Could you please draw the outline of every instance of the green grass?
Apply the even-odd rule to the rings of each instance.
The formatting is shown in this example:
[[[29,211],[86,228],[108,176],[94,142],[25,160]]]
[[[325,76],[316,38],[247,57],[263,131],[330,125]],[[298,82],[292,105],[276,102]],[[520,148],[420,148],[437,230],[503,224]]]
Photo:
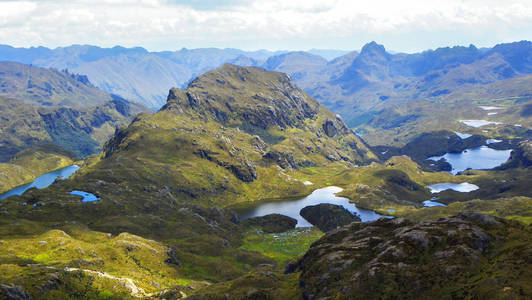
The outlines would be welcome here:
[[[268,257],[273,259],[282,265],[287,261],[295,259],[304,254],[308,249],[312,243],[321,237],[323,233],[314,227],[309,228],[297,228],[283,233],[267,234],[255,231],[251,231],[245,236],[243,244],[239,249],[244,249],[257,251]]]

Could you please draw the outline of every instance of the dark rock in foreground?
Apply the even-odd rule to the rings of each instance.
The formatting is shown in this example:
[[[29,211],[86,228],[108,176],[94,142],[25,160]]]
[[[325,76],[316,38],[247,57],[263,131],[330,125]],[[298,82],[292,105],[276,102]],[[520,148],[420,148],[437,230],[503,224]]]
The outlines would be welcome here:
[[[320,204],[312,206],[308,206],[300,210],[300,215],[304,218],[310,223],[320,229],[321,231],[326,232],[333,230],[337,228],[351,223],[355,221],[360,221],[360,218],[358,216],[354,215],[342,206],[330,204]]]
[[[270,214],[265,216],[259,217],[250,218],[242,222],[246,226],[252,226],[261,228],[265,233],[278,233],[285,232],[289,230],[294,229],[297,223],[297,220],[280,214]]]
[[[329,234],[314,243],[295,269],[301,271],[300,282],[305,299],[511,299],[526,298],[532,294],[532,287],[529,282],[532,277],[532,249],[530,228],[520,223],[480,214],[462,214],[458,216],[416,223],[400,218],[396,219],[382,219],[369,223],[355,222]]]

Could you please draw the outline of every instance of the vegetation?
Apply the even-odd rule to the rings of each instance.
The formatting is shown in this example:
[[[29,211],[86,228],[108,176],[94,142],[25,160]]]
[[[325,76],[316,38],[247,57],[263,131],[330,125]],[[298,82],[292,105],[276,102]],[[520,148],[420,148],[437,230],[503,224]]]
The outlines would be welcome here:
[[[141,105],[131,103],[117,96],[108,94],[92,86],[85,76],[75,75],[63,72],[10,62],[0,62],[0,118],[4,121],[0,122],[0,162],[5,162],[18,152],[30,148],[48,144],[54,144],[75,153],[80,158],[100,151],[103,144],[115,131],[117,127],[125,126],[140,112],[149,110]]]
[[[54,145],[45,145],[43,146],[22,151],[14,156],[8,163],[0,163],[0,194],[18,186],[31,182],[37,177],[41,175],[73,164],[74,155]]]
[[[399,299],[468,298],[526,298],[532,291],[529,283],[531,274],[529,255],[531,233],[529,227],[517,222],[479,214],[461,214],[454,217],[416,223],[400,218],[391,220],[383,219],[369,224],[353,223],[327,235],[312,245],[310,249],[294,268],[301,271],[300,284],[305,298],[366,299],[370,298]]]
[[[323,233],[315,227],[310,227],[306,228],[298,228],[281,233],[274,233],[266,234],[260,231],[248,231],[243,241],[243,244],[240,248],[259,252],[264,255],[273,259],[278,263],[280,267],[284,267],[287,262],[298,258],[304,254],[307,251],[311,244],[323,236]]]
[[[29,296],[39,299],[106,298],[225,299],[227,295],[239,299],[291,299],[332,296],[337,297],[429,298],[437,296],[483,298],[487,295],[518,297],[531,294],[527,284],[530,262],[526,259],[530,243],[531,206],[529,144],[521,143],[508,164],[494,171],[467,171],[455,176],[445,172],[428,172],[408,156],[391,156],[384,162],[336,116],[299,89],[283,74],[227,65],[193,80],[186,90],[171,89],[166,106],[155,114],[139,114],[127,128],[120,129],[105,145],[103,152],[78,163],[83,167],[68,180],[58,181],[48,188],[28,190],[25,194],[0,201],[0,297]],[[357,222],[335,229],[353,219],[322,228],[332,232],[326,234],[315,228],[294,228],[294,219],[276,215],[242,221],[230,208],[254,205],[256,201],[308,195],[313,189],[336,184],[344,189],[339,195],[347,197],[358,206],[398,217],[367,224]],[[465,141],[447,138],[455,134],[443,131],[421,137],[410,145],[408,152],[418,151],[420,158],[432,151],[466,148],[484,137]],[[423,208],[422,202],[433,197],[427,185],[446,182],[467,182],[478,185],[481,189],[468,193],[445,191],[436,195],[447,207]],[[57,162],[53,157],[70,154],[56,150],[41,148],[16,155],[10,164],[31,165],[37,162]],[[84,203],[79,196],[71,195],[72,189],[94,193],[101,200]],[[331,207],[328,220],[339,215]],[[484,212],[486,216],[461,212]],[[419,147],[431,143],[435,149]]]

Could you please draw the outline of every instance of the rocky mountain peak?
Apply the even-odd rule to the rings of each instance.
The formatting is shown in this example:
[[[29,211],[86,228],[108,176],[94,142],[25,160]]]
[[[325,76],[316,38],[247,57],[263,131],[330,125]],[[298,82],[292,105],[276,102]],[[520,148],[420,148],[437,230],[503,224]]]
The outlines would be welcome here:
[[[197,116],[207,120],[212,120],[227,124],[232,124],[236,125],[244,123],[256,127],[264,129],[277,125],[281,127],[296,126],[304,119],[311,118],[317,114],[319,109],[319,104],[294,84],[288,76],[282,73],[266,71],[255,67],[243,67],[227,64],[217,69],[208,72],[192,81],[188,86],[186,90],[172,89],[169,94],[167,104],[161,109]]]
[[[360,56],[379,56],[388,57],[389,55],[386,51],[385,47],[383,45],[379,44],[374,41],[371,42],[363,46],[362,50],[361,48]]]

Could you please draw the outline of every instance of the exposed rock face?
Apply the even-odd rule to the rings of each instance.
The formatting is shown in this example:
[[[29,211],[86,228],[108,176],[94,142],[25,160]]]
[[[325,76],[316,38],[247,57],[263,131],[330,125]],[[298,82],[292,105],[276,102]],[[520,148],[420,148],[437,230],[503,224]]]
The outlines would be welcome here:
[[[528,140],[520,143],[518,147],[513,151],[512,151],[508,162],[498,168],[500,169],[506,169],[520,167],[526,168],[532,166],[532,141]]]
[[[330,137],[334,137],[337,134],[338,130],[334,124],[331,120],[327,120],[323,125],[323,128],[326,135]]]
[[[274,162],[284,169],[295,168],[297,168],[297,164],[296,164],[292,153],[285,153],[273,150],[265,154],[263,157],[266,160],[270,160]]]
[[[167,252],[168,257],[165,262],[169,264],[172,264],[179,267],[180,263],[177,257],[176,248],[171,246]]]
[[[31,296],[20,287],[19,286],[15,286],[3,285],[4,284],[0,285],[0,298],[4,299],[17,300],[30,300]]]
[[[199,149],[196,153],[202,158],[207,159],[214,162],[219,165],[231,171],[236,177],[245,182],[251,182],[257,179],[257,171],[256,167],[253,162],[249,161],[246,157],[245,153],[238,149],[234,149],[234,151],[230,152],[232,159],[223,160],[212,154],[218,154],[207,149]]]
[[[355,221],[360,221],[360,218],[354,215],[342,206],[330,204],[320,204],[312,206],[308,206],[300,210],[300,215],[304,218],[310,223],[320,229],[321,231],[326,232],[333,230],[337,228],[351,223]]]
[[[287,231],[291,229],[294,229],[297,223],[297,220],[280,214],[270,214],[265,216],[251,218],[242,222],[246,226],[251,226],[260,227],[264,232],[269,233],[279,233]]]
[[[257,68],[244,68],[225,64],[219,72],[210,72],[196,79],[190,83],[186,91],[175,89],[171,90],[168,97],[168,102],[163,109],[176,109],[177,105],[186,113],[199,114],[208,119],[224,123],[229,123],[236,120],[245,120],[251,126],[264,129],[272,126],[291,127],[300,125],[301,120],[314,117],[318,113],[319,104],[294,85],[288,76],[278,73],[268,73]],[[217,93],[205,93],[205,89],[218,88]],[[275,76],[274,81],[268,82],[268,78],[263,77]]]
[[[519,278],[532,278],[532,261],[523,257],[529,257],[532,250],[530,242],[531,230],[519,223],[480,214],[464,214],[455,217],[443,218],[436,221],[426,221],[416,224],[404,219],[382,219],[369,223],[355,222],[329,234],[313,244],[310,249],[298,264],[301,274],[300,281],[305,299],[423,299],[456,297],[463,298],[519,298],[518,294],[529,295],[532,291],[530,285]],[[483,274],[479,277],[471,277],[475,274]]]

